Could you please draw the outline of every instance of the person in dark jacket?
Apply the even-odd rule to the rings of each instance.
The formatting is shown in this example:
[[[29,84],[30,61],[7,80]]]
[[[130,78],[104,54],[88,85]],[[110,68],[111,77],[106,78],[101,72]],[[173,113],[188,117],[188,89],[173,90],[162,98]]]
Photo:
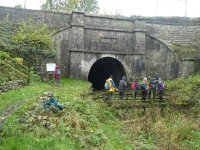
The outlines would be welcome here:
[[[161,78],[159,78],[158,83],[158,91],[159,99],[162,100],[163,100],[163,95],[164,87],[164,83],[163,83]]]
[[[153,94],[153,99],[155,99],[156,91],[156,78],[152,78],[150,81],[149,86],[149,99],[151,99],[151,95]]]
[[[126,77],[124,76],[123,75],[122,80],[119,81],[119,91],[120,99],[123,99],[126,86],[127,86]]]
[[[147,91],[149,87],[147,78],[145,77],[143,80],[142,84],[141,85],[141,91],[142,101],[146,101]]]

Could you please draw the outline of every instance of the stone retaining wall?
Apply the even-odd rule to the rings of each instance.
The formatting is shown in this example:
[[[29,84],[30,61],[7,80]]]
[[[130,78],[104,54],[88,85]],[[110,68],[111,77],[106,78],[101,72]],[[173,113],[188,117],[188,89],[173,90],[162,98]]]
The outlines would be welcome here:
[[[15,81],[10,81],[3,85],[0,85],[0,93],[6,92],[10,90],[16,89],[26,84],[26,81],[22,80],[17,80]]]

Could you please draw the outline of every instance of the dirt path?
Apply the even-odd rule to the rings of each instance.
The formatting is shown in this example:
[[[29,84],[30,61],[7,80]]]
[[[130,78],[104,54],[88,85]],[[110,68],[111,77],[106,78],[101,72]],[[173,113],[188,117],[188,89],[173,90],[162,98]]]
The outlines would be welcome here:
[[[2,114],[0,114],[0,128],[2,126],[7,117],[10,117],[8,116],[12,115],[13,112],[20,108],[21,105],[27,101],[25,100],[23,100],[19,102],[8,107],[4,110]],[[46,92],[45,92],[43,93],[48,93]]]
[[[21,106],[22,102],[19,103],[14,105],[12,105],[4,110],[0,117],[0,127],[1,127],[3,123],[6,119],[8,116],[9,116],[16,110]]]

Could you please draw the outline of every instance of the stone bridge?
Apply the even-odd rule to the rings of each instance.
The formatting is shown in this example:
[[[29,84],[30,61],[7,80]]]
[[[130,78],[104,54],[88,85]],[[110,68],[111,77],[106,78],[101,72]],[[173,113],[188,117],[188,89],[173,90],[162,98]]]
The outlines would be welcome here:
[[[188,74],[191,72],[193,65],[189,62],[180,60],[170,47],[172,43],[183,45],[193,44],[194,43],[200,47],[200,21],[189,20],[177,20],[166,18],[161,20],[151,19],[137,19],[118,18],[85,14],[81,12],[74,12],[70,14],[64,13],[57,13],[42,11],[9,8],[5,7],[0,7],[0,20],[6,17],[12,21],[17,22],[24,20],[32,19],[39,22],[43,22],[56,29],[56,31],[53,35],[53,39],[57,50],[57,63],[61,66],[62,72],[65,76],[84,79],[90,81],[95,89],[102,89],[105,81],[112,73],[117,84],[124,74],[128,80],[133,80],[137,77],[141,78],[146,77],[151,77],[158,73],[163,79],[172,79],[182,75]]]

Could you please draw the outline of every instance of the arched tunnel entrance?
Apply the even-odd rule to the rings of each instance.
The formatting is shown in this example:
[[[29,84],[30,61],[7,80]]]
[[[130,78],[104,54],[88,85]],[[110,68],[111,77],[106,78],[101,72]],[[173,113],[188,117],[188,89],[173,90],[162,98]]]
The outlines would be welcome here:
[[[109,57],[105,57],[96,61],[91,68],[89,72],[88,79],[88,81],[92,83],[92,87],[96,90],[100,90],[104,89],[104,85],[107,78],[109,78],[110,74],[111,76],[112,74],[114,79],[113,79],[117,86],[119,82],[119,80],[123,77],[121,76],[126,76],[125,70],[121,62],[114,58]]]

